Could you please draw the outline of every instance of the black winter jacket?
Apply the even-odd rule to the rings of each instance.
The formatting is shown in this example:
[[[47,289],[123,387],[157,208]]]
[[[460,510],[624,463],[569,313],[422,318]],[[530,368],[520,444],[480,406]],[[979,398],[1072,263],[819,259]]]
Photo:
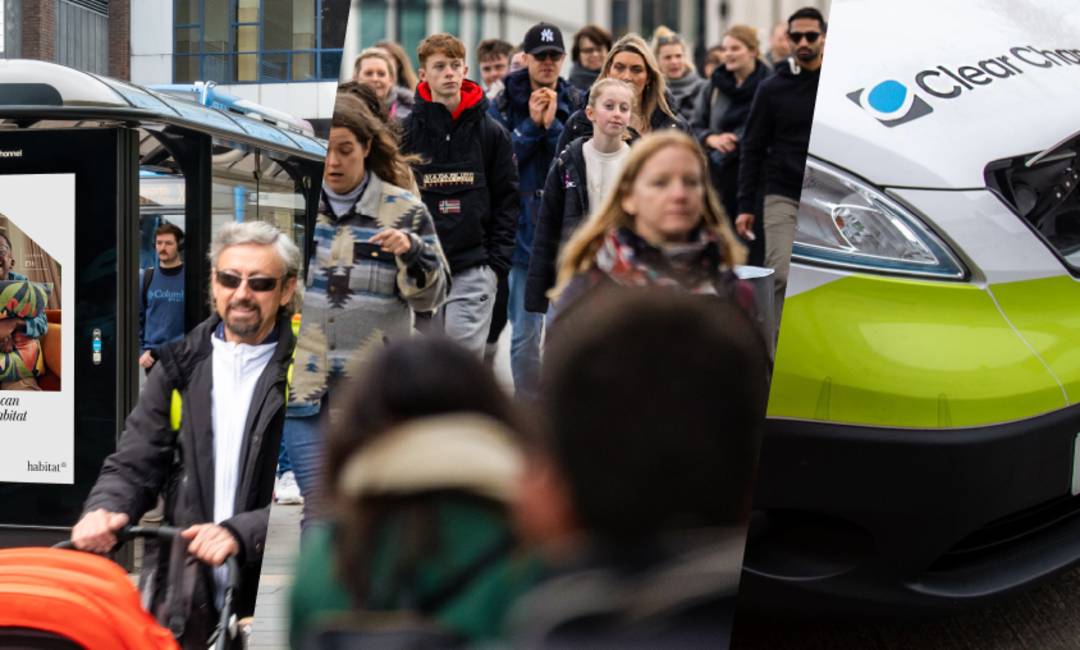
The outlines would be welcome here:
[[[215,473],[211,391],[212,383],[212,336],[221,319],[215,314],[192,330],[183,340],[159,348],[159,359],[150,374],[135,407],[128,416],[116,451],[106,460],[84,506],[84,513],[99,509],[126,514],[133,523],[154,506],[159,494],[165,498],[164,523],[181,528],[213,521]],[[247,419],[234,516],[220,523],[238,540],[241,576],[233,604],[238,618],[253,614],[266,536],[285,412],[286,377],[295,341],[288,316],[282,316],[277,321],[278,340],[274,353],[257,382]],[[205,639],[216,623],[212,569],[182,551],[186,541],[179,540],[170,548],[162,547],[144,561],[144,578],[152,586],[151,611],[180,638],[185,647],[205,646]],[[182,416],[179,432],[172,430],[168,422],[173,389],[181,392]]]
[[[578,138],[592,138],[593,128],[592,122],[587,118],[584,107],[570,115],[557,145],[558,152],[563,151],[569,143]],[[656,108],[650,117],[650,127],[653,132],[666,128],[676,128],[686,133],[690,133],[690,126],[684,119],[678,116],[673,117]],[[630,126],[629,130],[631,143],[642,136]],[[675,107],[673,96],[668,92],[666,96],[670,107]]]
[[[455,120],[443,104],[432,102],[427,84],[419,84],[412,113],[403,121],[401,150],[405,153],[418,154],[424,159],[415,169],[422,199],[433,218],[439,238],[452,274],[486,263],[501,276],[509,271],[520,207],[519,180],[510,137],[506,129],[487,113],[490,104],[479,85],[465,79],[462,90],[462,101],[466,106]]]
[[[554,286],[557,272],[557,256],[562,247],[581,223],[589,214],[589,202],[583,146],[590,138],[578,138],[569,144],[555,160],[547,176],[528,271],[525,293],[525,309],[530,312],[545,313],[548,306],[547,291]]]
[[[764,195],[777,194],[798,201],[800,196],[819,78],[820,69],[812,72],[798,67],[791,58],[777,66],[775,73],[760,83],[752,103],[744,137],[741,142],[738,182],[738,213],[754,213],[760,184],[764,182]]]

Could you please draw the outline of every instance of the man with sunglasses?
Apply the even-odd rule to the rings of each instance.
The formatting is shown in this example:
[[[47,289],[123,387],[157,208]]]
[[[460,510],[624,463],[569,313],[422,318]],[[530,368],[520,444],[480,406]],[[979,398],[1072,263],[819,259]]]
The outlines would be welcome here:
[[[165,524],[184,529],[174,546],[151,549],[143,565],[144,595],[150,597],[150,610],[179,637],[184,647],[205,647],[223,600],[226,573],[221,566],[229,555],[236,555],[241,568],[234,605],[239,618],[253,614],[285,413],[287,378],[294,342],[289,319],[299,304],[297,281],[302,256],[294,243],[274,226],[264,222],[228,223],[217,232],[210,250],[212,304],[216,312],[180,341],[164,345],[134,408],[127,418],[117,449],[105,462],[70,538],[78,549],[105,553],[117,543],[115,533],[126,524],[135,522],[163,496]]]
[[[790,258],[795,231],[798,202],[800,196],[825,41],[826,21],[816,8],[801,8],[788,19],[788,34],[794,56],[777,66],[774,74],[759,85],[752,103],[741,148],[738,183],[738,214],[735,224],[737,232],[744,238],[752,239],[753,223],[762,213],[765,237],[765,265],[775,270],[775,323],[779,324],[790,265]],[[764,198],[763,209],[759,209],[762,194]]]
[[[510,133],[519,173],[520,210],[509,276],[508,317],[512,326],[511,367],[517,396],[527,398],[534,396],[539,381],[540,355],[543,315],[525,311],[524,293],[536,222],[541,202],[541,194],[551,162],[558,152],[557,146],[568,117],[583,106],[583,94],[559,75],[565,53],[561,31],[553,24],[539,23],[528,29],[523,44],[527,67],[507,75],[503,92],[491,104],[489,111]]]

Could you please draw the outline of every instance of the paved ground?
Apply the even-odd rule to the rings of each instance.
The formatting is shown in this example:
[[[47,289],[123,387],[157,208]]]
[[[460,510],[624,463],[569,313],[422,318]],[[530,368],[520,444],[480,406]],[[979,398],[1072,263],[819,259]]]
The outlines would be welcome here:
[[[287,597],[299,544],[301,506],[275,506],[271,508],[269,529],[256,605],[252,634],[248,648],[262,650],[276,650],[288,648],[287,635]]]
[[[794,623],[761,616],[737,616],[731,650],[849,650],[1015,650],[1020,649],[1063,650],[1080,648],[1080,569],[1073,569],[1026,593],[986,609],[936,620],[870,623],[855,621],[815,621]]]

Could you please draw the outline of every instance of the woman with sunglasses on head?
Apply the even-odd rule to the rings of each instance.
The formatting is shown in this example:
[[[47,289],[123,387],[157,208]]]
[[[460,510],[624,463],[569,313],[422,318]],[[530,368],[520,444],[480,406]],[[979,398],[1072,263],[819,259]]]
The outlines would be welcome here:
[[[713,189],[709,186],[707,163],[699,145],[685,133],[669,130],[643,137],[631,150],[613,189],[567,243],[560,260],[556,285],[549,295],[555,301],[551,315],[553,337],[573,319],[574,306],[592,294],[614,287],[665,287],[739,305],[751,315],[755,312],[751,289],[737,280],[733,268],[745,259],[745,249],[737,241]]]
[[[430,214],[417,195],[404,188],[412,184],[411,159],[401,155],[390,132],[359,98],[348,93],[337,93],[324,170],[322,198],[314,231],[296,357],[285,437],[290,459],[305,501],[305,523],[321,514],[319,496],[314,490],[321,461],[321,430],[327,423],[318,421],[326,398],[336,382],[357,372],[374,350],[412,334],[415,312],[435,310],[445,297],[448,284],[448,270]]]
[[[737,214],[739,143],[744,134],[752,102],[760,82],[769,75],[769,71],[760,58],[760,46],[755,29],[746,25],[735,25],[728,30],[723,39],[723,64],[714,69],[709,81],[698,95],[691,124],[694,136],[702,144],[710,163],[711,180],[720,197],[727,214],[732,217]],[[751,244],[751,263],[760,263],[764,251],[755,251],[754,247],[763,248],[763,236],[758,236]]]
[[[647,133],[668,128],[675,128],[689,133],[689,124],[672,109],[674,99],[666,87],[665,79],[647,43],[638,34],[627,34],[618,40],[608,54],[600,73],[598,79],[612,77],[628,83],[636,90],[635,112],[632,116],[629,130],[632,141]],[[593,130],[592,124],[582,108],[569,117],[557,145],[557,151],[562,152],[569,143],[580,137],[591,137]]]
[[[698,74],[690,59],[686,44],[678,33],[662,25],[655,30],[653,38],[653,50],[659,65],[665,77],[667,86],[675,99],[673,107],[681,117],[687,121],[691,119],[696,98],[703,86],[708,82]]]

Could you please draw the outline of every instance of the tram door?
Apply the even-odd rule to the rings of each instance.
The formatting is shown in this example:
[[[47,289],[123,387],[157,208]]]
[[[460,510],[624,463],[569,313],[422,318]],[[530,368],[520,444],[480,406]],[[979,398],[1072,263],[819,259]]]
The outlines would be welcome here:
[[[0,131],[0,234],[0,285],[0,546],[47,544],[66,538],[106,456],[114,450],[123,417],[134,404],[138,383],[128,358],[138,335],[136,283],[138,264],[138,133],[130,128],[26,128]]]

